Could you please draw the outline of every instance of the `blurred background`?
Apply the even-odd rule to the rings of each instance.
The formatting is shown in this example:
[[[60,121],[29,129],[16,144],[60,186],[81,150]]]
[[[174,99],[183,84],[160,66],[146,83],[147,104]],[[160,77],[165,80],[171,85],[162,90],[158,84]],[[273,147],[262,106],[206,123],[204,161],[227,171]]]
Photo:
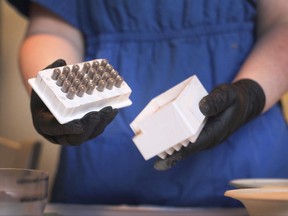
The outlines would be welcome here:
[[[48,172],[50,176],[50,184],[53,182],[55,170],[57,163],[59,150],[59,146],[48,142],[38,135],[33,128],[29,105],[30,101],[29,96],[22,83],[18,67],[18,49],[24,34],[27,23],[26,19],[20,15],[4,1],[0,1],[0,137],[10,140],[15,141],[15,143],[11,142],[6,145],[15,150],[18,148],[17,143],[30,142],[42,143],[39,160],[37,164],[37,168]],[[6,162],[14,158],[20,160],[21,158],[16,154],[7,155],[5,151],[0,149],[0,157],[7,156]],[[0,167],[4,165],[4,162],[0,160]]]

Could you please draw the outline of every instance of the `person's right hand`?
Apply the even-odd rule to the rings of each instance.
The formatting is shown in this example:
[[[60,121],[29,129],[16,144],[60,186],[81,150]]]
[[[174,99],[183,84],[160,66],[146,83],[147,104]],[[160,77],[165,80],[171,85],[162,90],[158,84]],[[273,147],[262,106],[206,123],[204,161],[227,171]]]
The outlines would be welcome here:
[[[158,170],[166,170],[176,165],[179,161],[183,160],[193,154],[215,147],[223,142],[238,129],[251,120],[261,114],[265,105],[266,99],[264,91],[260,85],[256,81],[249,79],[242,79],[230,84],[222,84],[214,88],[208,95],[201,99],[199,106],[200,111],[208,118],[206,123],[199,136],[195,142],[188,145],[187,147],[183,148],[164,159],[156,160],[154,167]]]
[[[31,109],[33,124],[37,132],[51,142],[58,144],[65,145],[79,145],[88,140],[96,137],[101,134],[109,123],[114,119],[117,114],[118,110],[111,107],[106,107],[99,111],[90,112],[80,119],[74,120],[65,124],[60,124],[35,92],[32,89],[30,107]],[[58,59],[53,63],[45,68],[45,69],[58,67],[67,65],[64,60]]]

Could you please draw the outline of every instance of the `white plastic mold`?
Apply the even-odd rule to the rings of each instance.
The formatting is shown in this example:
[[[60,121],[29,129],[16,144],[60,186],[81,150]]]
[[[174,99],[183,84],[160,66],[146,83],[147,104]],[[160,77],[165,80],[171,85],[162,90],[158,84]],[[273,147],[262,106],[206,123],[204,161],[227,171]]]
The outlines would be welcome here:
[[[191,142],[195,142],[206,122],[206,119],[199,109],[199,102],[203,97],[207,95],[207,92],[198,79],[195,74],[187,79],[151,100],[136,118],[131,122],[130,126],[135,134],[133,141],[144,158],[146,160],[147,160],[157,155],[163,159],[169,154],[170,156],[175,151],[179,151],[183,146],[186,147]]]
[[[76,78],[78,73],[80,74],[78,78],[81,81],[76,90],[80,92],[79,97],[73,89],[69,94],[62,83],[59,87],[60,80],[58,81],[60,74],[54,75],[55,68],[42,70],[37,74],[36,78],[29,79],[29,83],[33,89],[38,95],[58,121],[63,124],[73,120],[81,118],[90,111],[98,111],[107,106],[111,106],[114,108],[120,108],[132,105],[132,102],[129,98],[132,91],[126,82],[122,78],[114,68],[110,65],[108,61],[104,59],[96,59],[80,63],[56,68],[56,69],[60,69],[61,75],[68,66],[68,72],[69,70],[72,74],[73,66],[78,65],[79,69],[70,77],[71,85]],[[106,76],[107,81],[101,88],[99,81],[93,81],[93,78],[99,75],[103,80],[104,72],[107,71],[113,79],[107,86],[108,80]],[[84,79],[84,77],[88,77],[88,69],[83,68],[88,65],[95,70],[89,74],[89,79]],[[96,85],[87,94],[88,90],[87,83],[93,83]],[[82,96],[79,86],[85,82],[87,87],[82,89]],[[115,84],[116,76],[119,82]],[[68,74],[65,79],[68,79]],[[72,91],[72,97],[70,96]]]

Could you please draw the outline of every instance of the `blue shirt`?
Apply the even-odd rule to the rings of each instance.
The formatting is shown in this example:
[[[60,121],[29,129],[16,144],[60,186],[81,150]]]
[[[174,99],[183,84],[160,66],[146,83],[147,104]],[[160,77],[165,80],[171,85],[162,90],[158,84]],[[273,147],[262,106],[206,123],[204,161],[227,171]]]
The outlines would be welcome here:
[[[279,104],[275,105],[272,109],[245,125],[219,146],[193,155],[170,170],[163,172],[156,171],[153,167],[154,159],[145,161],[132,141],[133,133],[129,125],[151,99],[192,75],[196,74],[209,92],[218,84],[231,82],[250,51],[255,41],[255,19],[256,11],[251,1],[245,0],[138,0],[34,0],[39,4],[52,11],[83,32],[85,43],[85,59],[106,58],[120,73],[132,89],[132,106],[121,109],[116,118],[100,136],[77,147],[62,147],[61,155],[52,197],[52,202],[95,204],[139,204],[181,206],[240,206],[239,202],[223,196],[225,190],[230,189],[229,180],[240,178],[281,177],[288,178],[288,148],[287,141],[288,139],[287,126],[284,121]],[[27,14],[27,1],[10,0],[22,13]]]

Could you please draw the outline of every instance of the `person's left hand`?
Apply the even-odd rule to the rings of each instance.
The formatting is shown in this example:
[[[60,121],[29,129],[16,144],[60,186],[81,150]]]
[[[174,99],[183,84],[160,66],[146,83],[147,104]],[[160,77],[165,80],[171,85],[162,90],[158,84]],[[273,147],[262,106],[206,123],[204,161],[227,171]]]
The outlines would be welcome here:
[[[215,88],[210,94],[206,96],[200,101],[199,106],[201,111],[208,119],[205,125],[195,143],[190,143],[187,147],[183,147],[179,152],[176,152],[163,160],[161,159],[157,160],[154,165],[155,169],[160,170],[165,170],[172,167],[179,161],[194,153],[211,148],[221,143],[234,132],[244,124],[261,113],[265,104],[265,95],[261,86],[253,80],[247,79],[243,79],[231,84],[223,84]]]

